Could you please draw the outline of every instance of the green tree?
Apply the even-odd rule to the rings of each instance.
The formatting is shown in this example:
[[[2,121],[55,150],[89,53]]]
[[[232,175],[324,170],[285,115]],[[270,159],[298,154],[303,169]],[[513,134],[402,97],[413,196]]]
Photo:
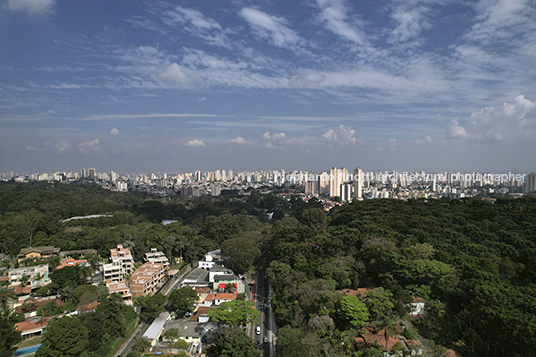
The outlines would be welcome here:
[[[255,307],[255,303],[250,300],[246,301],[238,300],[232,300],[234,301],[224,302],[217,307],[208,311],[209,316],[216,322],[226,325],[227,324],[236,327],[245,325],[250,322],[255,324],[258,322],[259,312]]]
[[[57,319],[53,319],[47,327],[44,333],[42,342],[43,344],[36,353],[36,357],[71,357],[87,356],[86,348],[88,343],[88,330],[81,322],[78,318],[66,317]]]
[[[233,328],[231,329],[225,329],[220,332],[214,347],[215,354],[220,357],[261,357],[261,351],[255,349],[255,345],[252,339],[244,333],[243,329],[237,328]]]
[[[338,316],[344,323],[349,325],[353,328],[359,329],[363,327],[369,318],[369,314],[366,305],[362,302],[356,297],[352,296],[345,296],[340,299],[339,306],[337,310]]]
[[[133,349],[138,352],[143,352],[150,348],[150,342],[142,337],[140,337],[136,339]]]
[[[260,249],[256,247],[253,238],[248,238],[240,237],[227,240],[222,243],[222,254],[228,257],[232,261],[233,267],[238,273],[243,273],[252,266],[254,262],[261,254]]]
[[[197,302],[199,297],[197,292],[191,287],[185,286],[185,287],[178,289],[173,290],[169,297],[169,303],[172,305],[173,309],[179,310],[182,313],[189,312],[193,312],[194,308],[194,304]]]
[[[14,329],[15,320],[13,318],[13,310],[1,306],[0,311],[0,356],[13,356],[16,349],[16,345],[22,340],[20,331]]]
[[[366,304],[368,311],[370,315],[373,320],[380,320],[389,315],[394,307],[394,305],[391,300],[392,296],[391,292],[380,287],[369,291],[366,294],[365,304]]]
[[[61,269],[55,270],[49,274],[50,278],[54,283],[58,285],[60,289],[68,285],[74,287],[78,286],[78,281],[80,277],[80,267],[77,265],[73,266],[67,266]]]
[[[170,341],[178,339],[179,335],[179,333],[178,329],[174,328],[173,328],[166,330],[162,335],[163,339]]]
[[[0,310],[6,309],[6,308],[10,307],[13,301],[17,299],[17,295],[15,293],[13,289],[6,286],[0,286]]]
[[[20,280],[18,280],[21,286],[24,287],[27,285],[30,280],[30,277],[28,275],[24,274],[18,279]]]
[[[141,307],[141,311],[140,318],[143,320],[147,320],[156,318],[160,313],[166,311],[164,306],[168,298],[160,293],[158,293],[154,295],[148,295],[137,298],[137,304]]]

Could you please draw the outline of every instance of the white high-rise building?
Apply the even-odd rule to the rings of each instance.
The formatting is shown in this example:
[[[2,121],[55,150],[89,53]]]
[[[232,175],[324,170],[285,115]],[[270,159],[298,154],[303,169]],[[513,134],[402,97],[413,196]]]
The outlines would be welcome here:
[[[353,195],[354,191],[354,187],[352,184],[348,183],[343,183],[345,184],[341,184],[340,191],[341,196],[341,201],[344,202],[352,202]]]
[[[364,179],[363,171],[361,168],[357,167],[354,171],[353,175],[354,175],[353,179],[354,185],[354,197],[361,200],[362,196],[363,181]]]

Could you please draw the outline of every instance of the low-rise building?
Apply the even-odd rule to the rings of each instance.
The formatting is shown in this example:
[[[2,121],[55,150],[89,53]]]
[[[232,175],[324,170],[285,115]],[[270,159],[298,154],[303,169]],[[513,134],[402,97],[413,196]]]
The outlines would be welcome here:
[[[20,279],[24,276],[28,276],[28,284],[32,287],[39,287],[49,283],[50,281],[48,274],[48,264],[45,264],[37,266],[25,267],[9,269],[9,280],[11,285],[20,285]]]
[[[155,263],[149,263],[149,262],[142,265],[142,266],[132,273],[130,280],[131,280],[130,285],[132,296],[144,296],[151,293],[155,293],[158,285],[162,282],[165,276],[165,268],[163,264]]]
[[[25,248],[21,249],[19,254],[17,256],[17,261],[19,264],[23,264],[25,260],[39,261],[44,260],[52,256],[59,256],[60,248],[56,248],[53,246],[44,246],[42,247],[35,247]]]
[[[75,256],[78,256],[78,258],[82,259],[89,255],[97,256],[97,250],[93,249],[84,249],[80,250],[62,251],[59,253],[61,258],[75,258]]]
[[[116,293],[122,296],[123,298],[123,302],[128,305],[132,305],[132,295],[131,291],[129,287],[125,281],[118,281],[106,280],[106,285],[109,290],[109,293],[112,294]]]
[[[90,266],[86,259],[76,260],[72,258],[68,258],[60,262],[56,269],[61,269],[67,266],[73,266],[77,265],[82,266]]]
[[[151,248],[151,252],[147,253],[145,253],[145,260],[146,262],[163,264],[165,268],[168,268],[170,264],[167,257],[166,258],[165,254],[159,251],[155,248]]]

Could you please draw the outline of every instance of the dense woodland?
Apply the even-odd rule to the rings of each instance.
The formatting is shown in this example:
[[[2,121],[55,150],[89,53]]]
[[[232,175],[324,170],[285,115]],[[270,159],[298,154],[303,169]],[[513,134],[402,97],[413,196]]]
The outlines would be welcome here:
[[[468,199],[456,200],[370,200],[348,204],[325,213],[317,201],[304,202],[298,197],[280,198],[272,194],[261,195],[252,190],[244,197],[228,191],[218,198],[176,199],[165,201],[137,192],[120,193],[107,191],[93,184],[51,184],[38,182],[26,184],[0,183],[0,252],[14,256],[25,246],[53,245],[64,250],[94,248],[106,259],[109,249],[120,243],[130,246],[136,260],[141,261],[144,253],[152,247],[160,248],[170,257],[182,257],[187,261],[197,261],[206,251],[221,248],[236,272],[246,272],[256,266],[264,268],[274,289],[272,303],[278,326],[277,352],[279,356],[373,356],[377,351],[357,351],[352,341],[367,326],[394,332],[401,326],[415,326],[418,330],[406,331],[408,335],[417,333],[441,346],[455,349],[462,356],[536,356],[536,199],[532,197],[517,199],[499,199],[494,203]],[[407,305],[415,296],[426,300],[426,311],[423,319],[409,320]],[[374,289],[365,298],[352,300],[340,293],[340,289],[355,289],[362,287]],[[114,216],[61,223],[63,219],[90,214],[109,214]],[[176,219],[180,222],[162,226],[161,219]],[[442,348],[428,349],[430,355],[441,356]]]

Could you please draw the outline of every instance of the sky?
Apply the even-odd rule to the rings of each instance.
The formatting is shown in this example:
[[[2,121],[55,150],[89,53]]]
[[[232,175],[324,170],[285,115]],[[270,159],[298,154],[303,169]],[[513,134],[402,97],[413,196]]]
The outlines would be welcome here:
[[[185,172],[222,169],[243,170],[280,169],[326,170],[334,166],[375,170],[530,172],[536,169],[536,2],[528,0],[485,0],[465,1],[443,0],[194,0],[171,1],[93,0],[0,0],[0,172],[33,172],[72,171],[93,166],[97,171],[142,172],[158,171]]]

